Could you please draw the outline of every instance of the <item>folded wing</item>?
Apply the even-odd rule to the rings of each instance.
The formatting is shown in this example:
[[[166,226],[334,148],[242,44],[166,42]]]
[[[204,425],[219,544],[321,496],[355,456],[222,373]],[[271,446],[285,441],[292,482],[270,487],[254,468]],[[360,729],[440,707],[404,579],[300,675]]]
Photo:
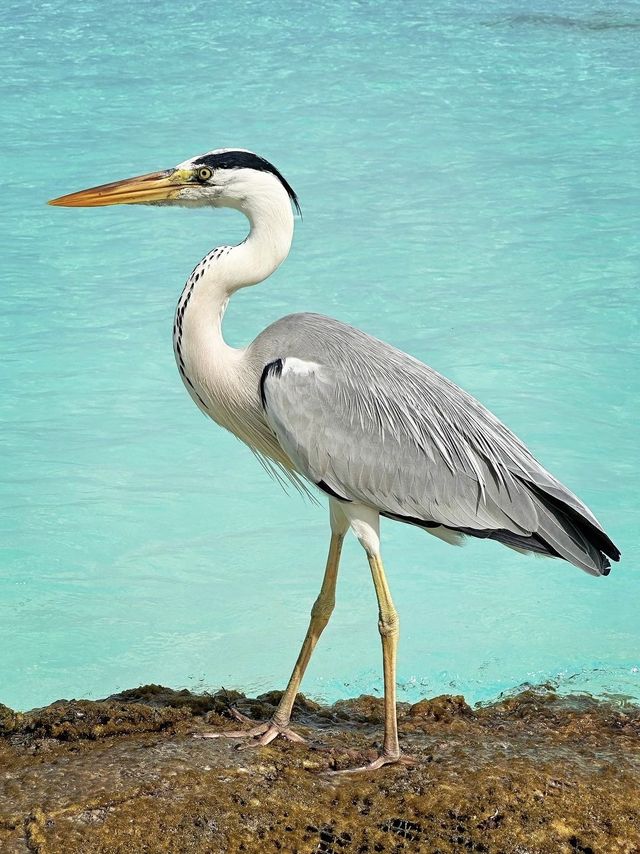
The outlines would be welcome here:
[[[418,360],[349,327],[343,327],[354,340],[342,360],[334,345],[323,348],[329,358],[291,356],[270,361],[262,372],[261,392],[266,418],[276,437],[301,473],[325,491],[346,501],[358,501],[379,509],[384,515],[435,531],[439,527],[471,536],[494,539],[513,547],[560,557],[594,575],[608,574],[608,557],[618,560],[619,552],[586,506],[538,463],[524,445],[503,424],[473,398]]]

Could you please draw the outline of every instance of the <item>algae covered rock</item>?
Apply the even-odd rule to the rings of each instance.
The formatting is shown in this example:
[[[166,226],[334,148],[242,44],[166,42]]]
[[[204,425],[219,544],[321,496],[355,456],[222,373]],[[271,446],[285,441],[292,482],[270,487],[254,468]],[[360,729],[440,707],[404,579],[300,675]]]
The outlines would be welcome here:
[[[541,854],[640,853],[640,710],[637,706],[530,690],[472,710],[461,697],[447,695],[400,707],[400,734],[404,749],[416,758],[415,766],[392,767],[372,774],[334,776],[327,772],[367,762],[382,738],[380,699],[363,697],[325,707],[300,698],[292,725],[309,740],[306,745],[277,741],[264,748],[239,752],[231,741],[194,739],[193,733],[237,727],[224,713],[234,703],[255,719],[273,712],[280,692],[270,692],[254,700],[231,692],[197,695],[156,686],[142,686],[101,701],[62,701],[22,715],[0,706],[0,851],[48,854],[158,854],[165,851],[186,854],[262,854],[267,851],[306,854],[367,854],[391,852]]]
[[[23,731],[39,738],[51,738],[67,741],[76,741],[80,739],[97,739],[107,736],[164,730],[190,717],[188,710],[169,708],[159,709],[139,703],[125,705],[110,700],[98,702],[84,701],[60,702],[24,716]]]
[[[467,717],[472,715],[472,710],[461,695],[441,695],[431,699],[424,699],[412,705],[409,710],[408,715],[414,718],[431,718],[438,721],[449,721],[457,717]]]
[[[6,706],[0,703],[0,736],[9,734],[19,727],[21,716]]]

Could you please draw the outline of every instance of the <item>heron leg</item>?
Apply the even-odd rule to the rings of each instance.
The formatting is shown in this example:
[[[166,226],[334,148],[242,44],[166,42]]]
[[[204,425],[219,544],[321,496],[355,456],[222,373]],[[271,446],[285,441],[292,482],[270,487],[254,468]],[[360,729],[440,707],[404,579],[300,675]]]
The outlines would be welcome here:
[[[332,512],[332,534],[325,572],[320,592],[312,608],[309,626],[298,657],[286,689],[274,714],[270,721],[258,725],[248,730],[195,734],[200,738],[245,738],[254,739],[240,749],[266,745],[279,736],[295,742],[304,742],[303,738],[293,731],[289,726],[293,706],[301,681],[319,637],[327,624],[335,604],[335,592],[339,563],[347,523],[334,523],[334,516]],[[252,720],[232,709],[232,714],[238,721],[255,723]]]
[[[340,557],[344,538],[344,534],[338,533],[332,533],[326,568],[320,592],[312,608],[309,626],[298,657],[288,684],[273,717],[273,722],[280,726],[287,726],[290,719],[295,698],[298,692],[303,675],[319,638],[327,624],[335,606],[335,591]]]
[[[380,555],[375,554],[368,557],[379,608],[378,626],[382,644],[384,685],[384,701],[385,725],[383,747],[383,756],[396,762],[400,757],[400,750],[398,736],[396,706],[396,662],[399,633],[399,617],[392,600]]]
[[[379,528],[379,514],[372,509],[354,505],[345,511],[350,518],[351,526],[366,552],[371,572],[378,603],[379,613],[378,625],[382,643],[384,686],[384,705],[385,723],[383,749],[379,757],[367,765],[350,769],[330,773],[347,773],[373,771],[385,765],[398,763],[411,764],[416,760],[401,753],[398,736],[396,705],[396,658],[399,633],[399,618],[390,593],[380,553]]]

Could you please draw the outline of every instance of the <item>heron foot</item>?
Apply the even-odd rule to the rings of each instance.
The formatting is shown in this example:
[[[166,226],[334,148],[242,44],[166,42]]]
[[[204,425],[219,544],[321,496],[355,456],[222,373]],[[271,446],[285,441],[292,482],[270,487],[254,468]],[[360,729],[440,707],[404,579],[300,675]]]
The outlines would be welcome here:
[[[249,739],[246,744],[238,745],[237,749],[242,750],[254,748],[267,745],[279,736],[296,743],[307,743],[305,739],[294,731],[288,726],[283,726],[271,720],[254,726],[247,730],[224,731],[207,733],[195,733],[193,738],[227,738],[231,739],[238,738]],[[232,707],[229,712],[238,722],[255,724],[255,721]]]
[[[332,775],[338,775],[354,773],[363,773],[377,770],[386,765],[396,764],[411,765],[417,764],[418,760],[415,757],[401,753],[397,754],[385,754],[384,752],[374,760],[366,765],[345,769],[329,771],[325,773]]]

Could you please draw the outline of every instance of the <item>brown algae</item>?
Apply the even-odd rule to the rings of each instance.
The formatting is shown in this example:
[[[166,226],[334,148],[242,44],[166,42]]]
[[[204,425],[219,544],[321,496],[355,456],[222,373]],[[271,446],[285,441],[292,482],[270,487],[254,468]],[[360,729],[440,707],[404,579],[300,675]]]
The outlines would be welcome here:
[[[274,711],[279,691],[252,700],[228,691],[202,695],[147,685],[100,701],[62,701],[29,713],[17,713],[0,704],[0,851],[53,854],[133,854],[137,852],[201,852],[205,854],[278,851],[305,854],[367,854],[377,852],[483,852],[487,854],[640,853],[640,707],[582,696],[562,697],[546,690],[529,690],[474,710],[461,697],[446,696],[398,706],[402,747],[418,759],[416,766],[391,767],[371,774],[330,776],[326,771],[350,767],[374,756],[373,744],[381,738],[382,701],[369,696],[341,702],[327,708],[299,697],[294,712],[295,728],[309,739],[308,746],[276,741],[270,747],[239,751],[229,741],[193,739],[191,734],[214,728],[237,728],[225,712],[231,702],[256,719],[264,719]]]

